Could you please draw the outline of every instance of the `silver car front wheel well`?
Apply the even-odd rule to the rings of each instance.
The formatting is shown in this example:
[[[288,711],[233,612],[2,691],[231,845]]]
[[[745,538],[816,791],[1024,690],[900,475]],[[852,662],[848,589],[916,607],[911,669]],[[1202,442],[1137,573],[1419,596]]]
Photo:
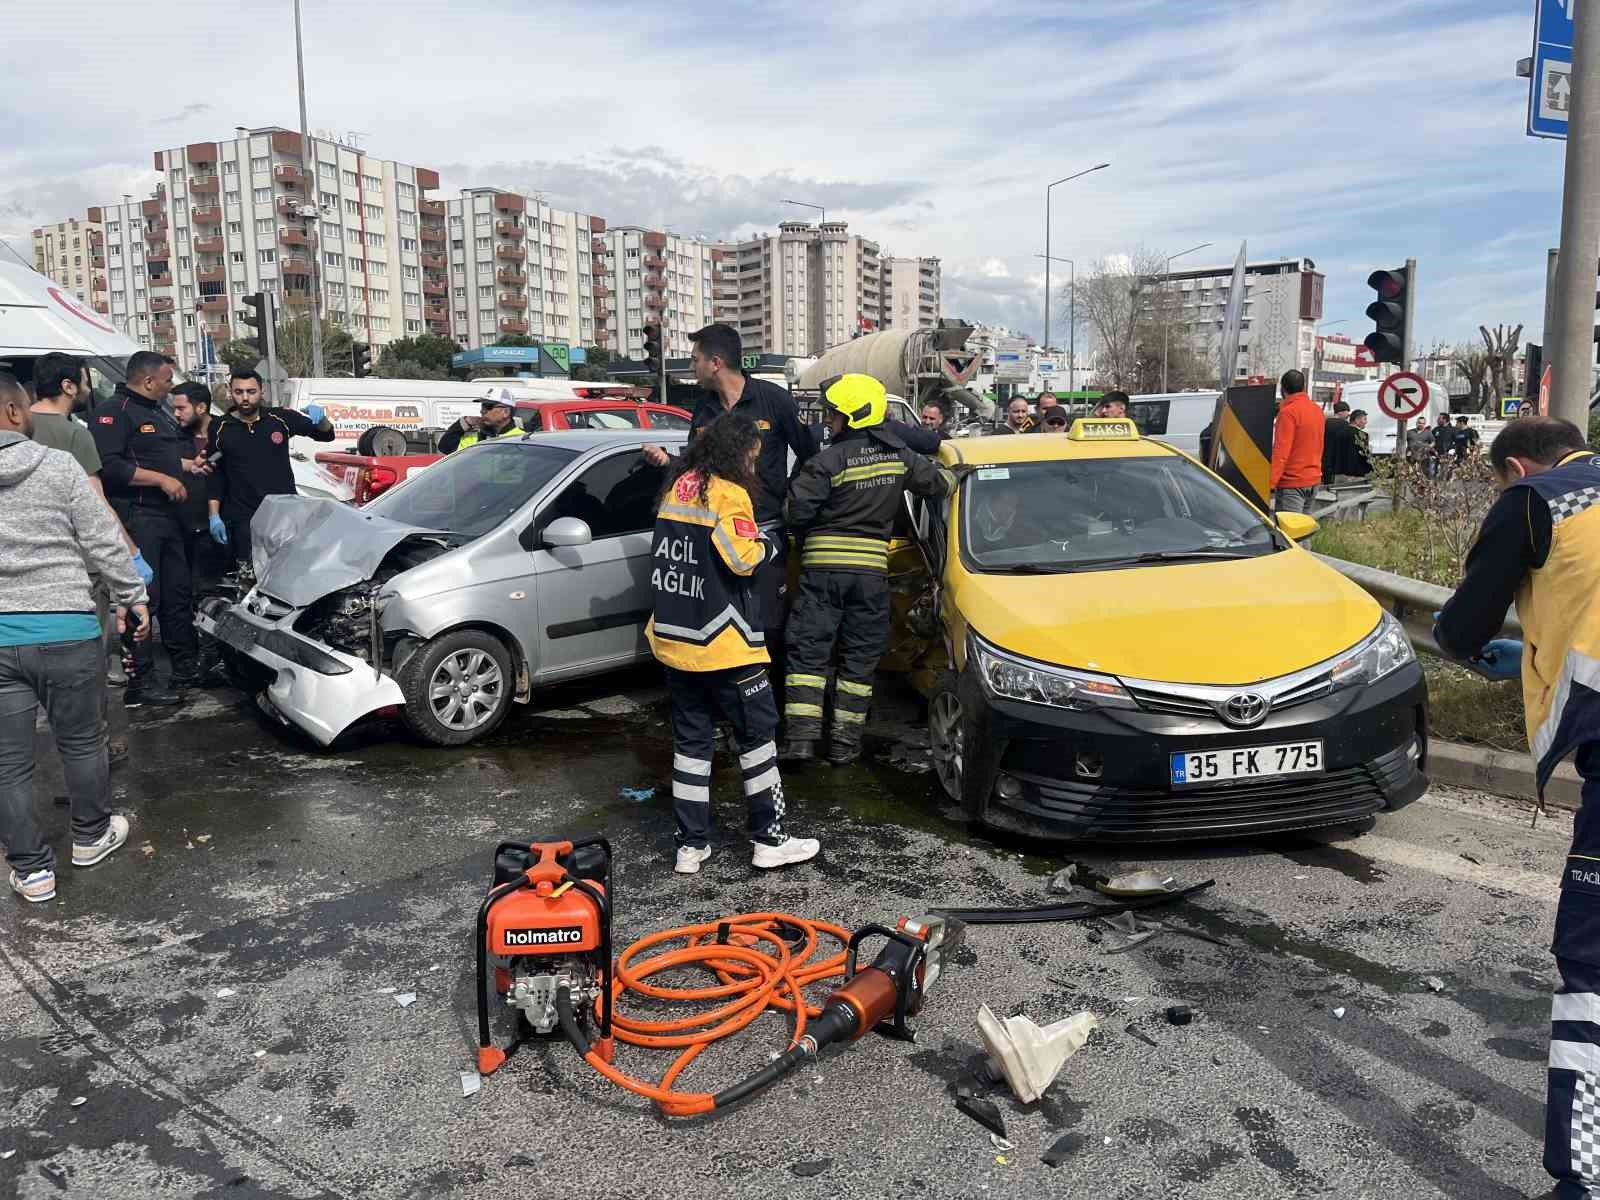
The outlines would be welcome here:
[[[430,642],[460,630],[477,630],[495,638],[504,646],[511,659],[515,681],[513,700],[518,703],[527,703],[531,697],[531,667],[518,640],[502,627],[489,622],[467,621],[435,631],[428,639],[410,632],[402,633],[394,649],[392,659],[392,673],[398,675],[407,659]]]

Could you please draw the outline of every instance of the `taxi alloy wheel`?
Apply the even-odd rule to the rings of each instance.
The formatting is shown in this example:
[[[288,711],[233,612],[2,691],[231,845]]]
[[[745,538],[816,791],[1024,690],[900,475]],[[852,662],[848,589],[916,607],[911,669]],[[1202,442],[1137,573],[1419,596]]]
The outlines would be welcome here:
[[[963,801],[964,730],[964,715],[960,700],[953,685],[939,687],[930,703],[929,716],[930,748],[936,777],[949,798],[958,803]]]

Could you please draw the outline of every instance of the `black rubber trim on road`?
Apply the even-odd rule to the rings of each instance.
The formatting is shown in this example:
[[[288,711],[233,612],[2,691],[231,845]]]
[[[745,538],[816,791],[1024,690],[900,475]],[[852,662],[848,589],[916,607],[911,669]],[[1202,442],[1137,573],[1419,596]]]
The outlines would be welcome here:
[[[970,924],[993,925],[1073,921],[1115,915],[1122,912],[1151,908],[1189,897],[1214,886],[1215,880],[1208,880],[1187,888],[1165,894],[1111,903],[1075,902],[1026,908],[966,908],[934,907],[932,912]]]

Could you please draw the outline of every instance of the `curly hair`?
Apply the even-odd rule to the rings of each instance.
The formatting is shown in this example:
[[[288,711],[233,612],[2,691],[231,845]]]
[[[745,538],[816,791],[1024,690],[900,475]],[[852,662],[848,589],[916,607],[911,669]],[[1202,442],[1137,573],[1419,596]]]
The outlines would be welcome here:
[[[661,496],[663,500],[671,494],[677,481],[684,475],[698,473],[698,497],[702,505],[707,504],[710,481],[714,476],[742,487],[753,495],[758,485],[749,460],[750,449],[760,441],[760,432],[750,418],[727,412],[702,428],[688,445],[684,453],[671,461]]]

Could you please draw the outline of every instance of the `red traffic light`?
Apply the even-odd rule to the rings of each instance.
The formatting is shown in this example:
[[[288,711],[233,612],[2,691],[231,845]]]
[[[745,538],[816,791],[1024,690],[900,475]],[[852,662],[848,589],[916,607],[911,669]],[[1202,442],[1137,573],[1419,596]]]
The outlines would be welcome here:
[[[1404,268],[1395,271],[1377,270],[1368,277],[1368,286],[1376,290],[1381,300],[1393,300],[1405,292],[1407,284]]]

